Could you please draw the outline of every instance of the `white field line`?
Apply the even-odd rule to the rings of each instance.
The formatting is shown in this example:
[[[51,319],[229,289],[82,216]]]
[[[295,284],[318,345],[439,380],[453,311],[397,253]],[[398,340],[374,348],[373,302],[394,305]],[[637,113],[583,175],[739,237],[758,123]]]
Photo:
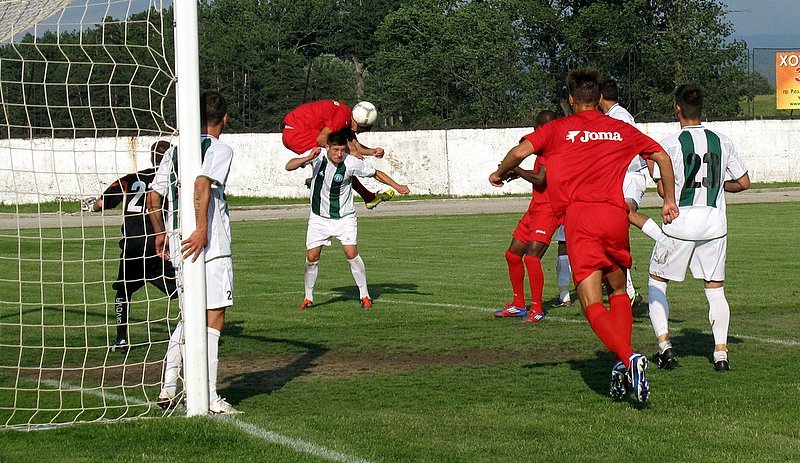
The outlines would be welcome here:
[[[245,433],[268,442],[288,447],[296,451],[340,463],[374,463],[369,460],[335,451],[303,440],[283,435],[251,424],[229,415],[209,415],[213,418],[236,427]],[[117,401],[138,405],[144,405],[148,402],[133,397],[91,389],[85,389],[68,383],[51,380],[44,380],[40,383],[51,387],[75,391],[79,391],[108,400]],[[43,426],[37,429],[45,429]],[[55,427],[47,427],[50,429]]]
[[[458,309],[485,312],[492,312],[497,308],[445,303],[439,303],[419,301],[396,300],[382,297],[377,300],[381,303],[386,303],[402,305],[425,306],[437,308],[443,308]],[[729,337],[732,337],[769,344],[773,344],[787,346],[800,346],[800,341],[791,339],[786,339],[763,337],[747,335],[742,335],[734,333],[729,333]],[[574,319],[548,315],[546,321],[556,321],[562,323],[585,324],[589,323],[584,319]],[[276,296],[288,295],[293,294],[301,295],[304,293],[297,291],[286,291],[282,292],[250,294],[245,297]],[[638,323],[633,327],[643,329],[652,330],[650,324]],[[341,294],[339,293],[322,291],[317,291],[316,294],[333,296]],[[684,331],[679,327],[673,327],[671,332],[679,332]],[[712,331],[701,331],[702,334],[712,334]]]

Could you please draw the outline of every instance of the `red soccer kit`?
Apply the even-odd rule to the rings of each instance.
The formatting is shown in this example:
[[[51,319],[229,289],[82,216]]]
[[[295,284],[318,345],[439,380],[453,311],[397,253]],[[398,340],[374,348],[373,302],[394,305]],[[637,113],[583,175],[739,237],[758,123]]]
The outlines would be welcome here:
[[[546,124],[524,138],[531,142],[535,150],[545,156],[547,163],[546,175],[548,195],[555,215],[563,218],[567,240],[567,247],[576,285],[598,269],[606,274],[621,267],[630,269],[632,262],[629,248],[628,207],[624,200],[622,186],[624,175],[631,160],[640,153],[646,160],[650,153],[662,150],[659,144],[629,124],[609,117],[597,111],[587,110]]]
[[[284,127],[282,133],[283,145],[297,154],[301,155],[318,146],[316,139],[322,129],[328,127],[332,133],[351,126],[351,109],[341,101],[327,100],[322,100],[304,104],[291,111],[284,119]]]
[[[545,185],[533,186],[532,198],[528,209],[519,222],[517,227],[512,235],[516,239],[522,242],[527,243],[531,241],[536,241],[549,245],[554,232],[558,227],[560,223],[554,214],[550,204]],[[546,166],[546,159],[542,156],[537,156],[534,166],[534,172],[538,172],[541,166]]]

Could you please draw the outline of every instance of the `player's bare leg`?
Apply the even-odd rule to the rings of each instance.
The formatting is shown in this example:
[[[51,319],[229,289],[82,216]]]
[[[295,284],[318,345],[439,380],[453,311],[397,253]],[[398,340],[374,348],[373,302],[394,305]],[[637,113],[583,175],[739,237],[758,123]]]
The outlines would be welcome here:
[[[357,245],[343,245],[343,250],[350,265],[351,272],[355,282],[359,290],[359,300],[360,298],[362,308],[367,309],[372,308],[372,302],[368,290],[365,264],[364,263],[358,251]]]
[[[364,202],[367,209],[372,209],[378,205],[381,202],[390,200],[394,195],[394,190],[389,189],[384,192],[373,193],[368,189],[354,176],[352,179],[352,188],[360,195]]]
[[[714,338],[715,346],[713,356],[715,370],[721,372],[730,370],[730,367],[727,355],[727,339],[730,316],[730,309],[724,293],[724,281],[704,281],[704,286],[707,299],[709,303],[709,320]]]
[[[520,317],[524,316],[526,311],[524,284],[525,268],[523,260],[527,245],[528,244],[513,237],[508,249],[505,254],[513,295],[512,301],[503,308],[495,311],[493,315],[497,318]]]
[[[677,356],[670,340],[668,328],[669,306],[666,294],[669,280],[652,274],[649,276],[648,292],[649,314],[651,322],[658,344],[658,352],[655,356],[656,361],[659,368],[668,370],[674,368],[677,361]]]
[[[544,276],[541,263],[541,259],[549,248],[548,244],[537,241],[529,241],[526,247],[524,262],[528,275],[531,293],[531,304],[530,308],[523,318],[523,323],[536,323],[544,320],[544,312],[542,306],[542,296],[544,284]]]

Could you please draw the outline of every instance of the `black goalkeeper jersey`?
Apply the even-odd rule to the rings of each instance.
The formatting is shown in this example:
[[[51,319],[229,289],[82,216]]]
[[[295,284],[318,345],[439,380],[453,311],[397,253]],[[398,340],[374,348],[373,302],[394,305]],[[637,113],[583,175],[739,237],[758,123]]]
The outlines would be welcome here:
[[[123,202],[124,221],[121,228],[122,238],[119,243],[124,255],[131,258],[156,255],[153,229],[147,216],[146,201],[148,191],[155,176],[156,168],[151,168],[126,175],[112,183],[104,192],[102,196],[104,209],[112,209]]]

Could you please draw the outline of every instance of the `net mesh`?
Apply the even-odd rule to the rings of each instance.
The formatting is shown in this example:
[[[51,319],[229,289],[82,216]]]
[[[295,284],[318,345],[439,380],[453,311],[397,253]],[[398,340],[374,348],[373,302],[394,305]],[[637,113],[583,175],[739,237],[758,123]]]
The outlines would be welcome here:
[[[128,252],[122,260],[119,242],[124,207],[130,213],[136,209],[126,202],[114,209],[96,213],[80,211],[80,200],[99,195],[118,178],[150,167],[150,147],[156,140],[175,140],[175,105],[171,7],[158,1],[102,2],[14,1],[0,0],[0,251],[0,427],[33,427],[149,416],[161,413],[155,404],[169,332],[178,315],[178,305],[152,284],[147,284],[132,295],[127,326],[130,349],[110,349],[117,337],[114,284],[122,261],[132,262]],[[131,185],[126,185],[132,196],[141,192]]]

